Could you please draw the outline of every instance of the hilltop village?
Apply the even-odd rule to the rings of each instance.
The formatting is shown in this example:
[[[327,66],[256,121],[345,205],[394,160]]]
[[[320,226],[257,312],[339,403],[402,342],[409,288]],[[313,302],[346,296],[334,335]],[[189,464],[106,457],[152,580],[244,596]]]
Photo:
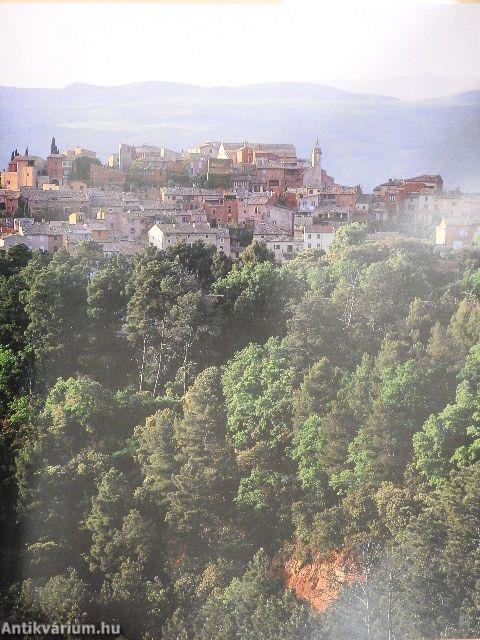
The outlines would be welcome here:
[[[413,236],[450,248],[470,247],[480,228],[480,195],[445,190],[441,175],[427,175],[389,180],[365,194],[360,185],[341,185],[323,168],[322,151],[318,139],[313,146],[310,159],[299,158],[293,143],[205,142],[180,152],[157,146],[119,144],[118,151],[102,163],[95,151],[79,147],[60,151],[53,137],[49,156],[45,158],[13,150],[5,172],[0,173],[0,249],[23,243],[30,248],[52,252],[61,247],[72,253],[80,242],[94,241],[102,245],[105,254],[134,255],[150,244],[163,249],[181,242],[189,244],[200,241],[235,259],[250,241],[262,242],[274,253],[276,262],[282,264],[309,248],[327,251],[340,227],[355,222],[367,225],[369,232],[379,238],[386,234]]]

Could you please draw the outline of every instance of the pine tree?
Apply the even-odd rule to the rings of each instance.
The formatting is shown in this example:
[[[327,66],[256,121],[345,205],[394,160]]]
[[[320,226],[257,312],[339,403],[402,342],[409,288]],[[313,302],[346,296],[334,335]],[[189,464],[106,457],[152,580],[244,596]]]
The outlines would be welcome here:
[[[235,480],[235,460],[227,439],[225,410],[220,378],[220,371],[213,367],[201,373],[187,393],[184,402],[184,418],[175,425],[175,432],[179,450],[177,461],[181,464],[180,469],[173,479],[175,487],[171,495],[171,501],[167,516],[167,520],[180,538],[197,556],[222,544],[228,543],[228,532],[231,522],[236,485]]]

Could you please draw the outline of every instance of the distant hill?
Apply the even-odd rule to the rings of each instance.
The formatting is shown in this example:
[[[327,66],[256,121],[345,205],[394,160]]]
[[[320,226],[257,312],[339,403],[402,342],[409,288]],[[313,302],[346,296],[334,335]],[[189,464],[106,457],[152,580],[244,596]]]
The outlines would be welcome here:
[[[74,84],[61,89],[0,88],[0,165],[5,166],[13,147],[22,152],[28,144],[31,154],[46,156],[53,135],[61,148],[79,145],[95,149],[103,159],[117,150],[119,142],[157,144],[180,150],[209,139],[293,142],[301,156],[308,156],[313,142],[319,136],[323,147],[325,168],[344,184],[362,184],[366,190],[390,177],[440,172],[448,187],[480,191],[480,91],[473,91],[422,101],[409,102],[378,94],[351,93],[341,89],[307,83],[269,83],[234,88],[222,87],[206,88],[175,83],[149,82],[113,87]]]
[[[379,93],[405,100],[414,100],[431,99],[468,91],[480,89],[480,77],[460,79],[430,74],[415,74],[408,76],[387,78],[389,79],[360,79],[348,80],[344,79],[330,80],[328,84],[348,91]]]

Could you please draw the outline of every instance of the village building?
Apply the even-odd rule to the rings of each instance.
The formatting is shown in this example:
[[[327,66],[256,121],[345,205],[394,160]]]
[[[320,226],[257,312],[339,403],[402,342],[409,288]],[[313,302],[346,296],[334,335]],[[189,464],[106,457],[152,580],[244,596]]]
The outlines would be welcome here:
[[[50,154],[47,159],[46,173],[51,183],[59,185],[63,185],[64,178],[68,177],[69,171],[71,164],[63,154]]]
[[[327,251],[333,242],[335,237],[335,227],[331,225],[308,225],[304,227],[303,234],[303,245],[305,249],[319,249]]]
[[[453,191],[444,191],[435,193],[435,212],[437,217],[458,217],[464,215],[473,215],[480,214],[480,193],[466,194],[457,189]]]
[[[116,166],[111,168],[117,168],[122,171],[126,171],[130,169],[135,161],[139,161],[139,167],[143,166],[152,169],[164,169],[166,163],[173,162],[182,159],[182,154],[178,152],[168,149],[162,146],[160,147],[147,145],[137,146],[120,143],[116,161]]]
[[[291,235],[279,232],[278,230],[267,225],[259,225],[254,231],[252,240],[260,243],[264,243],[269,250],[273,253],[277,264],[283,264],[294,259],[304,248],[303,239],[296,239]]]
[[[436,245],[443,246],[447,248],[456,249],[471,247],[475,240],[480,240],[480,215],[473,215],[471,216],[465,216],[461,219],[456,217],[452,218],[443,218],[437,226],[435,230],[435,237]]]
[[[230,241],[229,230],[225,228],[214,228],[205,223],[185,225],[169,224],[162,224],[156,223],[148,232],[148,239],[150,244],[161,250],[165,249],[183,242],[190,246],[199,241],[215,247],[217,251],[221,251],[227,255],[230,255]]]
[[[35,158],[28,156],[15,156],[8,164],[7,171],[0,173],[0,188],[12,191],[19,191],[21,187],[35,187],[36,183],[37,169],[35,165]]]
[[[90,185],[95,186],[112,186],[121,187],[125,181],[125,173],[120,170],[92,163],[89,168],[90,181]]]
[[[7,236],[3,239],[3,247],[6,248],[15,244],[25,244],[32,250],[40,250],[52,253],[62,246],[62,235],[51,228],[49,224],[35,222],[31,219],[23,218],[14,220],[14,227],[15,233]]]

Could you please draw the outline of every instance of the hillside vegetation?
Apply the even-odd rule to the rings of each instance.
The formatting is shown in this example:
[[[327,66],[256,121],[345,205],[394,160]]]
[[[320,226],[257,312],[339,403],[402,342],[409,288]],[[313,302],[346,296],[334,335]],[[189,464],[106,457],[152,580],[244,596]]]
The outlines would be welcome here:
[[[329,256],[308,250],[280,268],[263,245],[249,245],[238,264],[200,244],[175,247],[161,253],[149,246],[133,260],[104,256],[96,244],[84,243],[73,257],[62,250],[50,256],[18,246],[0,254],[0,416],[1,426],[0,613],[3,620],[120,622],[123,638],[149,640],[381,640],[479,636],[478,593],[480,509],[480,250],[473,249],[442,256],[420,241],[369,242],[361,225],[340,228]],[[350,562],[349,574],[334,570],[338,583],[324,585],[329,597],[295,588],[295,573],[319,572],[321,563],[338,568],[342,557]]]

